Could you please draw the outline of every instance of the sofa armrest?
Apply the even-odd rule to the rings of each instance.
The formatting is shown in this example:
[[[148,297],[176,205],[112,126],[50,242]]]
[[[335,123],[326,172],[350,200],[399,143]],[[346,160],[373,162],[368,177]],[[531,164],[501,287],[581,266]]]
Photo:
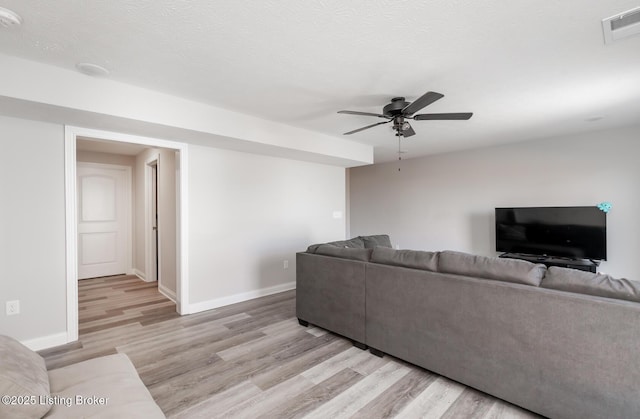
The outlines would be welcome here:
[[[367,263],[359,261],[299,252],[296,257],[296,313],[298,318],[361,343],[365,342],[365,271]]]

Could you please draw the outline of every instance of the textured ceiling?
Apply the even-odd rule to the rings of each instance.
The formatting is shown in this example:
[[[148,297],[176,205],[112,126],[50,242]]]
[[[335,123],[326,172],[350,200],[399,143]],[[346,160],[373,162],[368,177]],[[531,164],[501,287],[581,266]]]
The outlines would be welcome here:
[[[0,0],[0,6],[14,10],[24,18],[23,26],[0,31],[0,52],[73,70],[77,62],[92,62],[109,68],[112,79],[170,93],[233,110],[334,136],[379,121],[362,116],[335,114],[340,108],[378,113],[393,96],[405,96],[411,101],[430,89],[446,95],[423,112],[475,112],[471,121],[413,121],[417,135],[405,141],[406,158],[458,149],[574,133],[635,123],[640,119],[640,36],[604,46],[600,20],[638,5],[637,0],[528,1],[414,0],[301,1],[175,0]],[[349,139],[373,145],[377,162],[396,158],[397,142],[389,126],[383,126],[352,135]]]

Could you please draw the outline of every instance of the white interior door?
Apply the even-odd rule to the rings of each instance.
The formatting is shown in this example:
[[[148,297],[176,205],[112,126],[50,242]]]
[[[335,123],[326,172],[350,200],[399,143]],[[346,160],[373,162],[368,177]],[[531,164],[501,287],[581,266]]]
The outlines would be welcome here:
[[[78,163],[77,167],[78,215],[78,278],[82,279],[128,273],[130,265],[130,256],[131,184],[131,172],[129,167],[88,163]]]

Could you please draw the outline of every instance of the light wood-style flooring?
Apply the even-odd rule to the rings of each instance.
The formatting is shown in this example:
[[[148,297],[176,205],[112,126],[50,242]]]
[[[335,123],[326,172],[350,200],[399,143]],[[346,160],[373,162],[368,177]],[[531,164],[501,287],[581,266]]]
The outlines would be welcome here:
[[[354,347],[349,340],[315,327],[306,328],[299,325],[295,316],[295,291],[289,291],[201,313],[180,317],[175,311],[175,305],[159,293],[154,283],[146,283],[133,276],[119,276],[79,281],[80,338],[78,342],[40,352],[45,358],[49,369],[108,354],[123,352],[130,357],[143,381],[165,414],[172,418],[373,418],[534,418],[538,416],[510,404],[389,356],[380,358]]]

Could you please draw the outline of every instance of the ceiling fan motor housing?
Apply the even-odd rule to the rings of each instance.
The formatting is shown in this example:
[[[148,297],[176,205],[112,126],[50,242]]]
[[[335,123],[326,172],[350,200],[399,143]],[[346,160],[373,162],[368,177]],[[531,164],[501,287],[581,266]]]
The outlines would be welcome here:
[[[401,114],[403,109],[411,103],[406,101],[404,97],[397,97],[392,99],[390,103],[383,108],[383,114],[390,117],[396,116]]]
[[[376,123],[344,133],[344,135],[348,135],[363,131],[377,126],[389,123],[393,123],[392,128],[395,132],[396,136],[407,138],[415,135],[416,133],[407,120],[468,120],[474,113],[443,113],[423,114],[413,115],[417,112],[436,101],[444,97],[444,95],[440,93],[429,91],[417,99],[413,102],[409,102],[403,97],[394,97],[383,109],[382,114],[367,112],[344,110],[338,111],[338,113],[369,116],[385,119],[385,121]]]

